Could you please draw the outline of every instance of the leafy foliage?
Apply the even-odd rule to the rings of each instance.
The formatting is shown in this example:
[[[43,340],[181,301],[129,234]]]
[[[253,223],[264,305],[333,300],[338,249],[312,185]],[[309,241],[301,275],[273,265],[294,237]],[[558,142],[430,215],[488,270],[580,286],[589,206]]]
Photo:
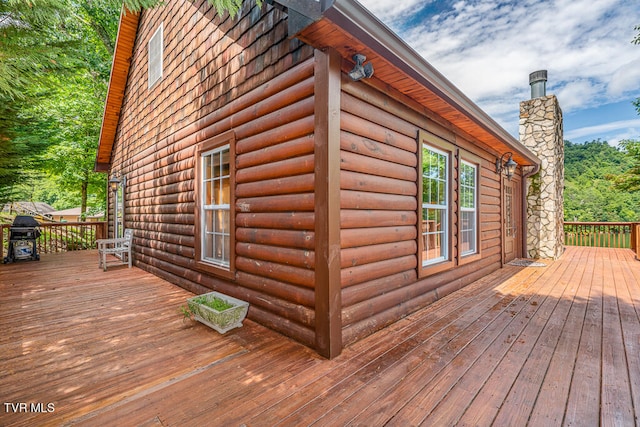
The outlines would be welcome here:
[[[640,141],[632,140],[621,141],[620,146],[625,153],[628,160],[632,162],[630,168],[621,174],[611,177],[612,180],[616,189],[631,192],[640,192]]]
[[[640,192],[634,193],[615,187],[613,183],[616,177],[633,169],[634,161],[622,151],[604,142],[599,140],[580,144],[574,144],[565,140],[565,183],[564,208],[566,221],[640,221]]]
[[[92,172],[102,112],[102,104],[106,91],[121,5],[90,1],[74,2],[67,0],[40,0],[34,1],[0,0],[0,33],[3,37],[0,43],[0,61],[0,129],[0,202],[19,199],[44,201],[62,208],[87,205],[88,191],[104,200],[105,178]],[[104,205],[104,201],[95,202]]]
[[[244,0],[208,0],[209,4],[213,5],[220,15],[221,15],[228,11],[232,18],[238,14],[243,4]],[[124,0],[124,5],[127,11],[140,11],[141,9],[154,7],[163,4],[162,0]],[[257,0],[256,3],[259,8],[262,4],[262,0]]]
[[[102,103],[105,98],[120,13],[124,6],[125,13],[162,5],[163,0],[0,0],[0,205],[6,201],[20,199],[45,201],[60,209],[82,205],[104,207],[105,175],[92,173],[102,116]],[[207,0],[222,14],[228,12],[234,18],[240,11],[244,0]]]

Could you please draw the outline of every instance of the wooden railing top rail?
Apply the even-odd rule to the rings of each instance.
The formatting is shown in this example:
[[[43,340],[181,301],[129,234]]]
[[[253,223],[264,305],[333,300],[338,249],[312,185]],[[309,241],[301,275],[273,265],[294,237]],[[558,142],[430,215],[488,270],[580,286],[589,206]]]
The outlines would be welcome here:
[[[565,220],[564,225],[575,225],[598,226],[616,226],[629,225],[640,224],[640,222],[588,222],[570,221],[566,221]]]
[[[637,256],[640,255],[640,248],[638,244],[638,239],[640,232],[640,222],[590,222],[566,221],[564,224],[564,244],[570,246],[587,246],[600,247],[623,248],[630,248],[635,252]]]

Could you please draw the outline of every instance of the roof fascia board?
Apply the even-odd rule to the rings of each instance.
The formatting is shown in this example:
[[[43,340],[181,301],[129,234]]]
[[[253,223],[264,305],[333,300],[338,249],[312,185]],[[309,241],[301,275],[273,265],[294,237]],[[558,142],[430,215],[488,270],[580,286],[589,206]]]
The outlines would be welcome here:
[[[107,162],[99,162],[101,151],[107,149],[111,152],[115,139],[115,133],[105,131],[105,122],[115,120],[119,121],[120,116],[120,112],[124,98],[125,87],[120,87],[116,87],[115,81],[124,81],[125,86],[128,74],[135,41],[135,34],[131,39],[124,42],[122,39],[123,26],[134,27],[136,34],[139,21],[140,13],[129,11],[123,6],[121,12],[120,19],[112,63],[110,78],[105,103],[97,153],[94,171],[99,172],[108,171],[110,165],[111,159]],[[118,112],[117,117],[112,117],[109,113],[110,108],[116,108]],[[117,67],[116,63],[123,63],[127,63],[126,67]]]

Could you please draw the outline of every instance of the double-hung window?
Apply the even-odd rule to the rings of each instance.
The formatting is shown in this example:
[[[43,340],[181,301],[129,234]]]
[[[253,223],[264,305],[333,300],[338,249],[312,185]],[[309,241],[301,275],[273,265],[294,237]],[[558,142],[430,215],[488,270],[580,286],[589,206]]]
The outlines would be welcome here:
[[[423,251],[422,264],[423,266],[447,260],[449,251],[449,240],[448,236],[449,224],[449,175],[450,161],[448,153],[423,143],[422,150],[422,230]]]
[[[460,223],[459,227],[461,236],[460,241],[460,252],[462,256],[470,255],[477,253],[478,220],[477,197],[477,165],[462,160],[460,166],[459,194],[460,206]]]
[[[455,244],[453,231],[455,218],[453,210],[454,180],[453,167],[457,150],[454,145],[435,135],[421,130],[419,134],[419,201],[418,205],[419,231],[418,247],[419,255],[419,276],[424,277],[454,267],[454,255]]]
[[[229,132],[222,135],[203,142],[198,146],[195,157],[196,163],[197,200],[196,215],[196,260],[199,268],[228,277],[232,277],[234,272],[234,214],[233,209],[234,201],[234,139],[233,132]]]
[[[202,174],[202,192],[201,217],[204,221],[202,229],[202,260],[224,267],[229,267],[230,253],[230,157],[229,145],[203,153],[201,158]]]

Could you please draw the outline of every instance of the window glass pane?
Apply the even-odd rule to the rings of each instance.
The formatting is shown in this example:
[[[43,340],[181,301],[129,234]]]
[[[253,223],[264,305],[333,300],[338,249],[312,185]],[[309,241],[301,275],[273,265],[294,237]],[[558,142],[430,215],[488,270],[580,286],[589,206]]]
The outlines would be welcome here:
[[[205,210],[205,221],[204,228],[205,232],[209,233],[213,231],[214,229],[214,211],[212,210]]]
[[[229,210],[216,209],[216,219],[214,232],[218,233],[228,233],[229,229]]]
[[[220,183],[218,180],[214,180],[209,183],[209,184],[211,188],[212,196],[213,197],[209,200],[209,204],[213,205],[217,205],[219,201],[220,187]]]
[[[223,178],[221,181],[220,185],[221,185],[219,193],[219,197],[217,201],[217,204],[223,204],[228,205],[230,202],[230,182],[229,178]]]
[[[201,255],[205,258],[211,258],[213,254],[213,238],[212,240],[213,235],[208,233],[206,233],[204,237],[203,250],[203,255]]]
[[[203,204],[205,205],[209,205],[212,203],[213,191],[212,186],[212,182],[210,181],[204,181],[203,184]]]
[[[213,258],[218,261],[222,261],[224,256],[223,235],[218,234],[214,234],[214,251]]]
[[[225,249],[223,252],[223,262],[228,265],[229,264],[230,256],[230,235],[226,234],[223,239],[223,244]]]
[[[203,159],[203,176],[205,180],[209,180],[212,178],[212,174],[211,167],[212,167],[211,162],[211,157],[209,156],[204,156]]]
[[[431,203],[430,190],[430,185],[431,181],[426,177],[423,176],[422,180],[423,196],[423,203]]]
[[[447,197],[446,196],[446,185],[447,183],[443,181],[439,181],[441,182],[438,182],[438,195],[437,204],[442,206],[447,204],[446,201]]]
[[[204,237],[203,235],[202,254],[203,258],[208,258],[212,257],[213,242],[211,233],[214,227],[213,221],[214,221],[213,211],[209,210],[205,210],[205,220],[203,229]]]
[[[220,177],[220,154],[221,153],[217,152],[211,155],[212,167],[212,178],[215,178]]]
[[[221,176],[229,176],[230,172],[229,154],[229,150],[226,150],[221,153],[221,166],[222,164]]]

